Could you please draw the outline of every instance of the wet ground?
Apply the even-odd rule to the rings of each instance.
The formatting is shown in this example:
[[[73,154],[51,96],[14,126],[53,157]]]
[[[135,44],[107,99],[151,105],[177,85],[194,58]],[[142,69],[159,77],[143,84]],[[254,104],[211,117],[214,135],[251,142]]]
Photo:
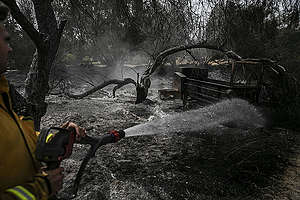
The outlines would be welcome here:
[[[254,126],[242,127],[232,121],[228,120],[232,123],[219,123],[200,132],[194,131],[189,134],[180,132],[169,134],[160,134],[125,138],[118,143],[104,146],[97,151],[96,156],[89,163],[82,178],[77,197],[74,199],[125,199],[147,199],[151,200],[188,199],[204,200],[213,199],[300,199],[299,144],[299,136],[296,132],[280,129],[268,130]],[[158,97],[157,89],[168,88],[172,85],[171,79],[156,77],[153,83],[147,103],[135,105],[135,90],[133,86],[129,85],[118,91],[116,98],[112,98],[112,87],[105,88],[105,92],[97,92],[80,100],[69,99],[63,96],[51,95],[46,99],[49,105],[47,113],[42,120],[42,126],[58,126],[67,120],[71,120],[91,130],[87,133],[92,136],[98,136],[104,134],[113,129],[125,129],[136,125],[163,118],[168,115],[183,112],[180,100],[161,101]],[[111,70],[99,68],[77,69],[65,70],[71,78],[74,92],[80,92],[92,86],[84,80],[95,84],[101,83],[103,75],[99,75],[100,71],[105,76],[111,74]],[[60,194],[65,194],[73,183],[81,162],[87,151],[87,147],[83,145],[76,145],[71,159],[64,161],[65,175],[64,189]],[[253,112],[248,108],[242,112],[241,118]],[[117,69],[114,77],[121,78]],[[247,124],[252,125],[252,121],[248,117]],[[215,112],[220,109],[216,105]],[[133,72],[132,79],[136,76]]]

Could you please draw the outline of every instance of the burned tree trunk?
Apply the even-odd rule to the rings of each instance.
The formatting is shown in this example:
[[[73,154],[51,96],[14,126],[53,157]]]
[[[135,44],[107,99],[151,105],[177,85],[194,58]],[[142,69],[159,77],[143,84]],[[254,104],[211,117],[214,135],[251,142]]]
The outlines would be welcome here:
[[[136,88],[136,92],[137,96],[136,95],[136,100],[135,104],[137,104],[141,103],[146,100],[148,92],[148,88],[147,88],[140,84],[137,84]]]
[[[66,21],[63,21],[58,25],[51,3],[51,0],[32,0],[34,6],[35,14],[38,26],[38,30],[36,30],[32,23],[30,23],[20,10],[15,0],[2,0],[10,9],[12,15],[29,36],[35,44],[37,49],[34,56],[26,81],[25,86],[25,95],[27,102],[33,105],[33,109],[32,114],[35,121],[35,129],[39,131],[41,117],[46,113],[46,109],[45,96],[47,95],[49,88],[48,83],[50,70],[55,59],[56,54],[59,46],[60,40]]]
[[[45,101],[45,97],[49,91],[49,87],[48,83],[50,70],[51,66],[49,60],[48,62],[47,54],[45,55],[42,53],[38,53],[38,51],[36,51],[34,55],[30,69],[25,82],[25,97],[27,101],[27,102],[31,104],[33,109],[31,114],[34,119],[35,123],[35,129],[39,131],[41,117],[45,114],[47,109],[47,104],[43,101]]]

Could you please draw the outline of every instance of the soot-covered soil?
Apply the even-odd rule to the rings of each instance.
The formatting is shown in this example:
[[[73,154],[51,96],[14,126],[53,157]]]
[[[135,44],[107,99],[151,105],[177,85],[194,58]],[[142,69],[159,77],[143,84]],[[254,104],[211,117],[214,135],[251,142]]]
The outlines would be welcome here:
[[[270,129],[239,126],[239,123],[230,122],[213,126],[199,132],[187,133],[160,134],[125,138],[116,144],[111,144],[101,147],[86,168],[79,187],[78,196],[74,199],[115,199],[147,199],[151,200],[190,199],[200,200],[219,199],[300,199],[299,148],[299,136],[291,131],[280,129]],[[60,96],[50,96],[46,99],[49,105],[47,113],[42,120],[42,126],[57,126],[66,121],[72,121],[89,129],[88,134],[92,136],[99,136],[113,129],[124,129],[183,111],[179,100],[162,101],[158,99],[157,88],[171,87],[170,80],[156,78],[151,89],[148,103],[135,105],[135,91],[133,86],[127,86],[119,91],[116,98],[111,98],[111,87],[105,89],[108,95],[98,92],[80,100],[75,100]],[[81,145],[75,145],[72,157],[62,163],[65,170],[64,188],[60,194],[65,194],[72,185],[81,162],[87,151],[87,146]],[[88,88],[87,84],[76,85],[76,91]],[[251,119],[246,122],[251,125]],[[244,116],[248,114],[246,110]]]
[[[294,142],[294,135],[289,132],[278,130],[249,129],[231,128],[220,125],[200,133],[163,135],[139,136],[123,139],[118,143],[105,146],[98,150],[95,158],[91,160],[82,179],[77,199],[282,199],[282,195],[294,200],[299,196],[293,196],[288,192],[284,195],[277,191],[286,187],[281,180],[285,178],[284,173],[288,164],[289,148]],[[85,127],[93,128],[87,134],[94,136],[105,133],[112,129],[124,129],[147,121],[151,116],[160,117],[166,112],[174,112],[178,105],[171,102],[157,102],[152,105],[135,105],[128,99],[122,95],[114,99],[94,99],[90,97],[83,100],[70,101],[61,97],[61,103],[55,98],[56,102],[50,104],[48,113],[44,119],[44,125],[57,125],[67,120],[71,120]],[[73,183],[75,175],[86,152],[86,148],[78,145],[74,150],[72,158],[62,163],[66,170],[65,189]],[[292,178],[299,179],[299,174]]]

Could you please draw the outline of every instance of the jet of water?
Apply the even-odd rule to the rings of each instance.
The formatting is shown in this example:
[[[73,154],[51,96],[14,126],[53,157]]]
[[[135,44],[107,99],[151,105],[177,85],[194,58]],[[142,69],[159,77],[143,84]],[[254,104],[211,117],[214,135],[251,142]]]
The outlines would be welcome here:
[[[195,110],[179,113],[172,115],[168,115],[164,117],[159,118],[146,123],[131,127],[125,130],[126,136],[127,137],[142,135],[164,134],[177,133],[202,132],[219,126],[220,125],[229,125],[239,128],[247,129],[263,127],[265,123],[265,120],[263,116],[256,107],[250,104],[246,101],[241,99],[230,99],[205,107]]]

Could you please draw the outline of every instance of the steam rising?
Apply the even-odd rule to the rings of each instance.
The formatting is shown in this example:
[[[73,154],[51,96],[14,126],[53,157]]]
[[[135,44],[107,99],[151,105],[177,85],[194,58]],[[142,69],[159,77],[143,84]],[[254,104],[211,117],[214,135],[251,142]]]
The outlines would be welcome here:
[[[132,127],[125,130],[126,134],[126,137],[141,135],[163,134],[178,133],[203,132],[201,131],[212,129],[221,125],[225,125],[225,124],[237,127],[238,128],[247,129],[263,127],[265,123],[265,120],[262,115],[257,109],[256,107],[248,103],[247,101],[239,99],[233,99],[229,100],[225,100],[219,103],[209,106],[195,110],[179,113],[172,115],[168,115],[162,118],[154,120],[150,122]]]

